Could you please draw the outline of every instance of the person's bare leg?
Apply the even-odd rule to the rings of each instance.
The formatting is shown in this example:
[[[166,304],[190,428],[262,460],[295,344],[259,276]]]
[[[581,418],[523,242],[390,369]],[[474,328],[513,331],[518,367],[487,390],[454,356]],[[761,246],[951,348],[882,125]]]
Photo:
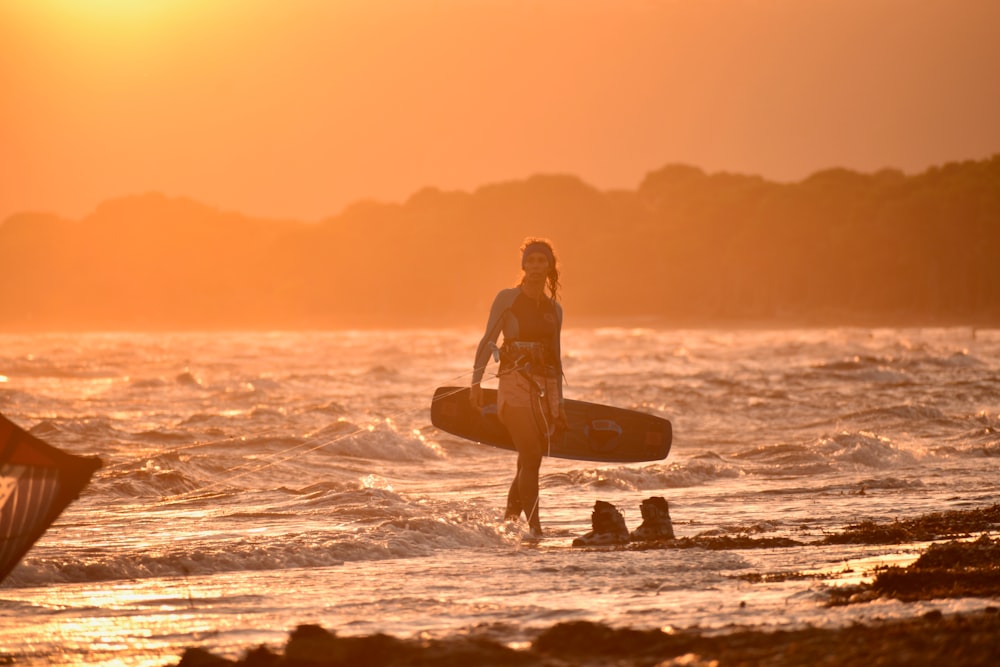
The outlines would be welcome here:
[[[526,514],[530,528],[534,531],[541,532],[538,508],[539,473],[544,445],[541,430],[530,407],[513,407],[508,405],[503,408],[502,420],[509,432],[518,452],[517,475],[510,491],[516,487],[521,507]],[[508,496],[508,507],[510,507],[510,496]]]
[[[520,516],[523,510],[523,504],[521,503],[519,487],[519,479],[521,468],[519,461],[516,472],[510,487],[508,494],[507,503],[505,513],[505,520],[517,520]]]

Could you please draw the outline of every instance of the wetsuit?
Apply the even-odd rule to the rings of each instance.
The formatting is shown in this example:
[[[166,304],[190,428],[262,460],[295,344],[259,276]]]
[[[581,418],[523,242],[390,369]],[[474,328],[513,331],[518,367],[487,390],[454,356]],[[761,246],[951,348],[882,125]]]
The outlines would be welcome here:
[[[491,355],[491,351],[502,330],[505,348],[512,348],[514,343],[540,343],[541,358],[536,357],[527,361],[532,362],[530,369],[531,374],[559,380],[562,375],[560,342],[562,319],[562,309],[559,304],[546,296],[536,300],[524,294],[520,287],[501,290],[493,302],[485,333],[478,346],[475,358],[472,384],[480,384]],[[517,362],[516,356],[511,354],[501,354],[500,374],[510,370]]]

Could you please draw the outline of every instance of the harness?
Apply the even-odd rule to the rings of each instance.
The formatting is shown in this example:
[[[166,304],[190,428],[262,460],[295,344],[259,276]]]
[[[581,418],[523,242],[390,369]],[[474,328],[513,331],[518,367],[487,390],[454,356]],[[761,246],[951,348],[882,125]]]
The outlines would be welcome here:
[[[499,348],[497,356],[500,363],[499,375],[510,372],[521,372],[536,376],[548,376],[552,374],[553,369],[547,358],[547,346],[541,342],[531,341],[505,340],[503,345]]]

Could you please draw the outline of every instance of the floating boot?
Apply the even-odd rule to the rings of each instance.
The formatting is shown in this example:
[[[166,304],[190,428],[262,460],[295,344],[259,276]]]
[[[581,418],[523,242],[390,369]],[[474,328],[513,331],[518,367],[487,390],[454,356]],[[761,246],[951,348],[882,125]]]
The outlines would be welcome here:
[[[624,544],[629,541],[629,533],[623,515],[612,504],[598,500],[595,504],[592,513],[592,530],[585,535],[574,539],[573,546],[600,546]]]
[[[667,501],[662,497],[651,497],[641,502],[640,509],[643,521],[641,525],[631,533],[630,540],[635,541],[670,540],[675,539]]]

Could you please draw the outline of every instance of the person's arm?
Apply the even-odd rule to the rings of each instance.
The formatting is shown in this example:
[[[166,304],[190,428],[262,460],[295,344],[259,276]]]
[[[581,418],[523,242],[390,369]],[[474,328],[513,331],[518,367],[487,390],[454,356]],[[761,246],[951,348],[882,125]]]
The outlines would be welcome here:
[[[492,306],[485,333],[478,346],[474,361],[474,366],[470,391],[470,402],[474,408],[479,409],[483,408],[483,394],[481,386],[481,382],[490,359],[492,348],[495,344],[503,327],[503,321],[513,301],[510,295],[511,290],[503,290],[497,295]]]
[[[480,341],[475,355],[472,379],[472,385],[480,385],[490,359],[492,351],[502,329],[503,319],[510,307],[510,303],[505,290],[497,294],[492,306],[484,335]]]

